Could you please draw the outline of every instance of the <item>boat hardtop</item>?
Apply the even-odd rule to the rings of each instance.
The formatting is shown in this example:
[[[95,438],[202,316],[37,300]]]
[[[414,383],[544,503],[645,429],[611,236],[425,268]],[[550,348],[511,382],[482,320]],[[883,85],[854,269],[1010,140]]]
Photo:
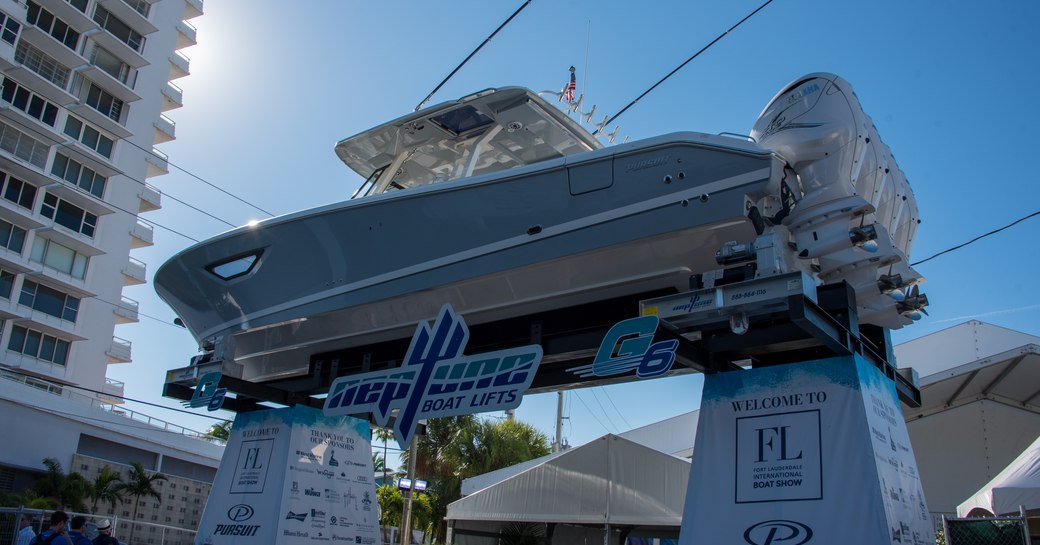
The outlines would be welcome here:
[[[340,141],[335,148],[337,156],[350,168],[366,180],[354,196],[377,194],[506,170],[601,148],[602,144],[580,124],[530,90],[522,87],[504,87],[484,90],[453,101],[445,102],[396,119]]]

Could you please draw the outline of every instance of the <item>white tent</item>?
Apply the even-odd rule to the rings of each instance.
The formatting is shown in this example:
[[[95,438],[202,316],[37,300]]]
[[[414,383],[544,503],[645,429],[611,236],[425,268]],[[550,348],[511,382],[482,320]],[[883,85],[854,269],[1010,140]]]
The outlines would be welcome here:
[[[967,516],[973,509],[981,508],[995,515],[1018,514],[1020,505],[1028,511],[1040,509],[1040,437],[1039,437],[1009,465],[974,495],[957,507],[958,516]]]
[[[446,518],[453,529],[456,544],[465,536],[493,537],[510,523],[539,525],[559,543],[574,542],[576,531],[584,532],[584,537],[602,541],[588,534],[586,528],[602,535],[603,529],[630,531],[650,528],[667,529],[676,532],[680,526],[690,468],[688,461],[651,449],[612,434],[608,434],[582,446],[572,449],[496,484],[449,504]]]

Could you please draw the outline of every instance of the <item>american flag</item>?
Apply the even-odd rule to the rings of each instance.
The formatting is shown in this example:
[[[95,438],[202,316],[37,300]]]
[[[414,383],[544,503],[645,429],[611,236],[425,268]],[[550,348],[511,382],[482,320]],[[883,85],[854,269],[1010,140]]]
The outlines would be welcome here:
[[[565,86],[563,95],[563,99],[569,103],[573,103],[575,99],[576,81],[575,69],[573,66],[569,68],[570,74],[570,78],[569,83]]]

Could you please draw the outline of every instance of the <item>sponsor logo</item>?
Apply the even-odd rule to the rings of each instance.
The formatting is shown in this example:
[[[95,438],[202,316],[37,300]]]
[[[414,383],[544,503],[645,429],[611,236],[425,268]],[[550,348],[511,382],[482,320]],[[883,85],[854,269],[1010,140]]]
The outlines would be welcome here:
[[[330,479],[336,474],[332,471],[322,469],[324,470],[317,470],[316,473]]]
[[[714,300],[711,298],[704,297],[703,294],[697,293],[690,296],[688,302],[676,305],[672,307],[672,311],[677,312],[692,312],[704,308],[710,308],[714,307]]]
[[[311,509],[310,513],[312,517],[312,519],[324,519],[326,516],[326,512],[322,510],[315,509]]]
[[[341,499],[341,495],[337,490],[331,489],[326,488],[324,492],[327,501],[332,502],[339,502]]]
[[[532,345],[468,356],[462,355],[469,337],[468,327],[449,305],[444,305],[435,323],[419,322],[402,366],[394,369],[337,378],[331,386],[323,411],[328,417],[370,412],[379,426],[386,426],[392,411],[399,410],[394,426],[395,435],[400,445],[407,445],[414,434],[417,422],[422,419],[508,409],[519,406],[523,394],[531,384],[542,357],[542,346]]]
[[[669,340],[653,343],[653,337],[659,322],[659,317],[653,315],[628,319],[614,325],[606,334],[599,348],[592,364],[575,367],[566,370],[583,378],[612,376],[627,373],[635,370],[638,378],[650,378],[662,375],[670,370],[675,360],[675,352],[678,346],[678,340]]]
[[[809,542],[813,536],[813,530],[808,526],[799,522],[787,520],[771,520],[761,522],[747,528],[743,534],[744,540],[751,545],[801,545]]]
[[[296,454],[300,459],[300,461],[306,460],[311,461],[318,463],[322,462],[321,461],[321,456],[314,454],[310,452],[297,450]]]
[[[335,526],[347,528],[354,526],[354,525],[348,518],[344,517],[338,517],[334,515],[329,518],[330,525]]]
[[[305,512],[303,513],[295,513],[290,510],[284,519],[288,520],[291,519],[304,522],[309,514]]]
[[[364,490],[363,495],[362,503],[364,511],[370,511],[372,506],[372,501],[370,497],[370,493]]]
[[[303,492],[307,496],[318,497],[318,498],[322,497],[322,496],[321,492],[313,488],[309,487]]]
[[[354,542],[354,538],[346,536],[340,536],[336,534],[333,533],[330,540],[335,541]]]
[[[184,407],[192,408],[207,407],[207,411],[215,411],[221,408],[227,392],[227,388],[218,387],[220,381],[223,375],[219,372],[212,372],[204,375],[199,379],[199,383],[196,387],[190,400],[182,403]]]
[[[302,473],[314,474],[315,472],[314,470],[300,466],[298,466],[290,465],[290,470]]]
[[[283,536],[290,537],[298,537],[307,538],[311,536],[308,531],[283,530]]]
[[[244,504],[233,505],[228,511],[227,514],[228,519],[237,522],[242,522],[250,519],[254,514],[254,510],[250,505]]]
[[[371,545],[375,544],[375,537],[371,537],[355,536],[355,544],[367,545]]]
[[[213,535],[232,536],[241,536],[246,537],[251,536],[255,536],[261,525],[224,524],[217,524]]]
[[[337,467],[341,464],[335,459],[334,454],[334,450],[331,450],[327,465],[331,467]]]

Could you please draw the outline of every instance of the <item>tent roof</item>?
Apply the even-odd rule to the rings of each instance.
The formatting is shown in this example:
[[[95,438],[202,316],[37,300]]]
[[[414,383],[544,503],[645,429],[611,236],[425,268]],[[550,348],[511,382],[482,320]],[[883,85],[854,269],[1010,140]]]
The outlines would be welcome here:
[[[1026,344],[1006,351],[986,356],[921,378],[922,406],[918,408],[904,408],[904,414],[907,421],[985,399],[996,401],[1010,406],[1040,414],[1040,344]]]
[[[690,468],[689,462],[640,445],[611,433],[582,446],[567,451],[538,465],[448,505],[447,519],[459,521],[549,522],[576,524],[600,524],[646,526],[680,526]]]
[[[982,508],[996,515],[1019,513],[1019,505],[1029,510],[1040,509],[1040,436],[1009,465],[974,495],[957,507],[958,516],[967,516],[970,511],[976,508]]]

